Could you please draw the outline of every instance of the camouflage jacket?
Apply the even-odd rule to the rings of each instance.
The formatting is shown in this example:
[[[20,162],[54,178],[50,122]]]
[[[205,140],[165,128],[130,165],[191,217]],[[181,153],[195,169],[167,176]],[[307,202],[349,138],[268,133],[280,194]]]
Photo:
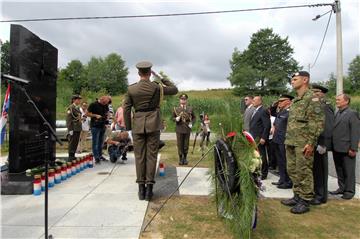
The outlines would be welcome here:
[[[293,102],[290,108],[287,128],[285,144],[288,145],[304,147],[307,144],[315,145],[317,141],[318,137],[324,128],[324,120],[325,118],[323,108],[320,99],[314,95],[312,91],[309,88],[302,97],[296,97]]]

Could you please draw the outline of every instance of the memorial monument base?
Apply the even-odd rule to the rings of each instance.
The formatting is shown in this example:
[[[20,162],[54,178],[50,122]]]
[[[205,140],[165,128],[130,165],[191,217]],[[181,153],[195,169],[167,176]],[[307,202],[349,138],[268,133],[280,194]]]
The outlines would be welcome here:
[[[8,172],[2,172],[1,175],[1,195],[27,195],[32,194],[33,190],[33,177],[26,176],[26,173],[14,175],[9,175]]]

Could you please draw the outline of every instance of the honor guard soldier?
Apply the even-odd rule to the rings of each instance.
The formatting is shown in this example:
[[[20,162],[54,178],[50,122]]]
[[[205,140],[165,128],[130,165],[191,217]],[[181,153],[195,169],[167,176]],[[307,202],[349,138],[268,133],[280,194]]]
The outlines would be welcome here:
[[[320,100],[309,88],[310,74],[304,70],[293,74],[291,81],[291,85],[298,95],[294,99],[290,108],[285,143],[286,147],[287,169],[289,176],[293,183],[293,187],[294,197],[292,198],[280,201],[282,204],[293,207],[290,209],[291,213],[299,214],[309,212],[309,203],[313,198],[314,194],[313,171],[313,156],[318,137],[323,130],[324,122],[324,115],[322,106]]]
[[[166,79],[162,78],[153,71],[151,71],[152,63],[143,60],[136,65],[140,79],[137,83],[130,85],[124,102],[124,115],[126,130],[132,130],[133,142],[136,166],[137,182],[139,186],[139,190],[138,195],[140,200],[145,200],[150,201],[153,195],[153,186],[157,160],[157,156],[159,145],[161,124],[160,107],[161,99],[163,95],[174,95],[178,92],[177,88],[173,83]],[[158,82],[150,81],[151,74],[160,79]],[[131,119],[131,110],[133,106],[135,112],[133,115],[133,125]]]
[[[331,150],[332,144],[331,138],[334,121],[334,110],[330,102],[326,100],[325,95],[328,91],[328,89],[320,85],[316,84],[312,84],[312,90],[317,97],[319,97],[321,103],[325,114],[325,124],[323,130],[318,138],[317,143],[316,149],[314,153],[313,173],[314,179],[314,199],[310,201],[310,204],[315,205],[319,205],[327,202],[328,188],[328,161],[327,152]]]
[[[67,109],[66,123],[68,131],[68,138],[69,142],[68,149],[68,161],[71,161],[70,162],[75,159],[75,153],[79,142],[80,136],[80,134],[82,130],[82,115],[80,109],[81,96],[79,95],[73,95],[72,98],[72,103]]]
[[[178,107],[174,107],[173,114],[173,118],[176,123],[176,128],[177,144],[179,159],[179,165],[188,165],[187,157],[189,145],[189,141],[191,130],[196,118],[194,113],[192,107],[187,105],[188,94],[182,94],[179,97],[180,103]]]

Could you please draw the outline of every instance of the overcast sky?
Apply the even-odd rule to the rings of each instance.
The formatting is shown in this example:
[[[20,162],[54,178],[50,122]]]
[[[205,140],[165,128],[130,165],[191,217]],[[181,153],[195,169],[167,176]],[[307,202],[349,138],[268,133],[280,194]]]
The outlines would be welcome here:
[[[103,57],[113,52],[121,55],[130,71],[129,84],[138,80],[135,64],[142,59],[153,62],[155,71],[162,70],[176,82],[180,90],[199,89],[226,88],[230,87],[228,78],[230,72],[229,61],[236,46],[241,51],[247,48],[252,34],[263,28],[273,28],[274,32],[288,39],[295,52],[293,57],[307,70],[314,61],[322,39],[328,18],[328,14],[316,21],[311,21],[315,16],[327,12],[330,7],[320,7],[316,8],[302,8],[278,10],[192,16],[152,18],[94,20],[33,22],[16,23],[22,25],[57,48],[59,53],[59,67],[65,68],[69,61],[77,59],[86,64],[91,56]],[[19,2],[1,1],[1,20],[32,18],[74,17],[156,14],[229,10],[251,8],[322,3],[333,3],[327,0],[297,1],[258,0],[234,1],[223,0],[219,1],[180,1],[175,1],[63,1],[25,1]],[[360,9],[358,0],[342,0],[342,20],[344,67],[345,74],[351,61],[360,51],[359,35]],[[321,54],[316,64],[311,70],[312,81],[326,81],[330,73],[336,71],[336,47],[335,14],[333,14]],[[2,41],[9,40],[10,24],[0,22],[0,37]]]

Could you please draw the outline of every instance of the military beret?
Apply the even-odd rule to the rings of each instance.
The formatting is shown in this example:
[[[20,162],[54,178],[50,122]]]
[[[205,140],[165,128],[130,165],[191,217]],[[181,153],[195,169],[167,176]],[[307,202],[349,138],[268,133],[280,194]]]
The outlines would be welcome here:
[[[188,99],[188,95],[184,93],[179,96],[180,100],[182,98]]]
[[[321,92],[325,94],[329,91],[328,90],[326,87],[316,84],[312,84],[312,89],[317,89],[321,91]]]
[[[73,100],[78,99],[82,99],[82,97],[80,95],[76,94],[74,95],[73,95],[71,99]]]
[[[153,65],[151,62],[147,61],[142,61],[136,64],[136,68],[141,69],[150,69]]]
[[[282,101],[287,99],[292,100],[294,97],[290,95],[286,94],[282,94],[282,96],[281,94],[278,100],[278,101]]]
[[[310,74],[306,71],[299,71],[294,73],[293,73],[292,77],[301,76],[310,77]]]

